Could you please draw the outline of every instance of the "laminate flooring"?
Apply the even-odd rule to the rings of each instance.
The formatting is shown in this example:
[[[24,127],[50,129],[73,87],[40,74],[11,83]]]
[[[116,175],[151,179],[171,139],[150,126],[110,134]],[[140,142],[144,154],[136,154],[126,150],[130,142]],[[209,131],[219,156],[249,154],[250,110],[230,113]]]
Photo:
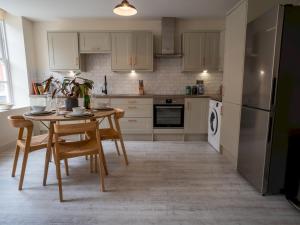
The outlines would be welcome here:
[[[126,225],[146,225],[150,224],[167,225],[217,225],[300,225],[300,213],[290,206],[283,196],[261,196],[234,170],[228,160],[223,156],[217,153],[205,142],[125,142],[130,164],[126,167],[123,161],[123,156],[117,156],[113,142],[105,142],[104,147],[107,159],[109,174],[105,179],[106,193],[99,192],[99,179],[98,174],[89,173],[89,163],[83,157],[69,160],[70,177],[65,176],[63,168],[63,189],[65,202],[59,203],[57,181],[55,175],[55,167],[53,163],[50,164],[48,181],[48,186],[42,186],[42,180],[45,150],[30,154],[22,192],[18,190],[18,185],[21,163],[19,162],[15,179],[10,176],[12,167],[13,151],[0,151],[0,225],[72,225],[90,225],[94,224],[111,225],[117,224]]]

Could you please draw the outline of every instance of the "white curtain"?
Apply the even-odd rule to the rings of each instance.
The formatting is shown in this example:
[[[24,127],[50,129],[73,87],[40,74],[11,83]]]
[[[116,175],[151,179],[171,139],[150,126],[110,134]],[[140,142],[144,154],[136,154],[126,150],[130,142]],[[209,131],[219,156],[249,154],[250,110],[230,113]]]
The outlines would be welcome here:
[[[0,20],[4,20],[5,19],[6,11],[0,8]]]

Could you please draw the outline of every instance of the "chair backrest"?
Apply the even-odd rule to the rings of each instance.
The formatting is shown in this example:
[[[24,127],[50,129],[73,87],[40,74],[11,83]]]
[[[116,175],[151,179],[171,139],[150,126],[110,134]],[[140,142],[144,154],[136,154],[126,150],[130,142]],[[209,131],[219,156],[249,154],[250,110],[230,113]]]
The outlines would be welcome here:
[[[7,117],[12,127],[19,128],[18,136],[18,140],[24,139],[23,138],[24,129],[27,129],[26,140],[26,145],[30,145],[31,140],[33,131],[33,125],[32,121],[28,120],[26,120],[23,116],[17,115],[12,115]]]
[[[32,121],[28,120],[26,120],[23,116],[17,115],[10,115],[12,116],[8,116],[8,119],[11,125],[16,128],[26,128],[33,127],[33,125]]]
[[[54,134],[58,135],[59,136],[67,136],[72,135],[89,133],[93,133],[97,130],[96,128],[98,127],[98,123],[97,121],[93,121],[93,122],[84,123],[68,124],[55,124],[54,127]]]
[[[87,138],[85,140],[75,141],[68,141],[67,143],[75,148],[81,144],[82,143],[86,143],[84,144],[90,143],[89,146],[90,149],[93,145],[95,149],[96,148],[100,147],[100,137],[98,129],[98,124],[97,120],[92,122],[77,124],[62,124],[64,125],[56,124],[54,126],[55,148],[55,152],[58,158],[61,152],[61,148],[63,148],[64,143],[60,143],[59,141],[59,137],[64,136],[69,136],[79,134],[85,134]],[[78,150],[76,154],[80,154]],[[84,150],[81,147],[80,151]]]

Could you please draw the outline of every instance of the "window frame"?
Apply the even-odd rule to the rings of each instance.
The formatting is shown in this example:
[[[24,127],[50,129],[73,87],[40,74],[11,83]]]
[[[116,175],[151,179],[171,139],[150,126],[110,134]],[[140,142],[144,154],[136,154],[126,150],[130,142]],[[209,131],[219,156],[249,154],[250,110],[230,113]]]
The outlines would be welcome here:
[[[2,57],[2,59],[0,56],[0,62],[2,61],[5,67],[5,71],[6,73],[5,75],[7,79],[5,80],[7,81],[0,81],[0,84],[6,84],[8,89],[7,104],[12,104],[14,103],[13,96],[12,83],[10,67],[9,56],[8,52],[7,43],[6,32],[5,21],[0,19],[0,50]]]

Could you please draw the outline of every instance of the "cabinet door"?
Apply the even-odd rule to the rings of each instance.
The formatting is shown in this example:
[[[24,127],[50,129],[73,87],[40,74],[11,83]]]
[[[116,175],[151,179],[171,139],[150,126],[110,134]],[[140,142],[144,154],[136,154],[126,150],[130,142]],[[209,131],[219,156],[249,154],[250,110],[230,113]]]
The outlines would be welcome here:
[[[130,71],[132,68],[132,34],[129,32],[117,32],[111,34],[112,38],[112,66],[112,70],[115,71]]]
[[[82,32],[84,33],[80,33],[80,53],[107,53],[111,52],[111,40],[110,33],[106,32]]]
[[[138,70],[142,70],[153,71],[153,34],[150,32],[134,32],[133,35],[133,69]]]
[[[204,55],[205,57],[204,46],[205,34],[203,33],[192,32],[190,33],[184,33],[183,36],[183,71],[202,71],[204,68]]]
[[[78,40],[78,34],[75,32],[55,32],[51,33],[48,33],[48,44],[49,62],[49,66],[50,70],[78,70],[79,68],[79,63]]]
[[[220,144],[222,147],[224,153],[228,158],[234,162],[234,166],[236,167],[238,152],[239,140],[240,128],[241,106],[239,105],[234,104],[225,102],[223,102],[222,109],[221,131],[220,140]]]
[[[219,70],[219,66],[220,58],[219,60],[220,54],[219,56],[220,40],[220,33],[218,32],[209,32],[205,34],[205,48],[204,65],[204,69],[210,71],[217,71]]]
[[[207,98],[186,98],[185,101],[185,133],[190,134],[206,134],[208,131],[208,124],[207,119],[208,121],[208,115],[209,103]]]

